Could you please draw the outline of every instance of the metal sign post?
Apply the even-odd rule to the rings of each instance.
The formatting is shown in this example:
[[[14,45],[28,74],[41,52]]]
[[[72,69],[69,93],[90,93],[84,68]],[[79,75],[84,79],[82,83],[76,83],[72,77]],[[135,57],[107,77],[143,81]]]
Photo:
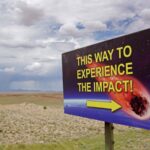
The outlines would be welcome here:
[[[114,128],[112,123],[105,122],[105,150],[114,150],[114,139],[113,130]]]

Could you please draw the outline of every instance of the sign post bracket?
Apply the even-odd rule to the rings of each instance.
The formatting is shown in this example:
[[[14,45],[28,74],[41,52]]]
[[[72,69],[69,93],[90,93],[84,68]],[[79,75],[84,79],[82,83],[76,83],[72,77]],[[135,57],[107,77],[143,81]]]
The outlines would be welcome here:
[[[112,123],[105,122],[105,150],[114,150],[114,139],[113,130],[114,128]]]

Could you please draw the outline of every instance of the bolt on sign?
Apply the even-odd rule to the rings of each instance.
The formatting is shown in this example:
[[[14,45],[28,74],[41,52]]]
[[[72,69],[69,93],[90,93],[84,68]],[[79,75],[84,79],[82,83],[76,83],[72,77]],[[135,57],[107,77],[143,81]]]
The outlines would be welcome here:
[[[112,123],[116,123],[131,126],[148,129],[150,129],[150,29],[146,30],[116,38],[72,51],[62,54],[63,78],[64,100],[64,112],[68,114],[99,120]]]

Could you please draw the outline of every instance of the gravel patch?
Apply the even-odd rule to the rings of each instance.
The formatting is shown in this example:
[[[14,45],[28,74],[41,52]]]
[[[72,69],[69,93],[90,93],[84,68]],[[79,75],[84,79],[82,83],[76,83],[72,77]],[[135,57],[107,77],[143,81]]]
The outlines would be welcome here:
[[[97,134],[102,133],[103,135],[104,126],[102,122],[100,122],[93,120],[88,119],[64,114],[63,110],[63,106],[62,108],[55,108],[47,107],[45,108],[42,106],[34,104],[30,104],[22,103],[24,104],[4,105],[0,105],[0,144],[13,144],[22,143],[26,144],[41,143],[46,143],[55,142],[59,141],[63,139],[73,139],[78,138],[84,136],[88,136]]]
[[[45,143],[43,144],[54,142],[58,142],[66,139],[68,140],[77,139],[81,137],[96,135],[100,134],[104,134],[104,123],[100,121],[93,120],[75,116],[64,114],[63,109],[63,107],[59,107],[43,106],[35,104],[29,103],[22,103],[22,104],[0,105],[0,144],[30,144]],[[115,124],[115,134],[118,133],[124,134],[127,131],[133,130],[133,128]],[[141,131],[141,129],[135,129],[134,127],[134,130]]]

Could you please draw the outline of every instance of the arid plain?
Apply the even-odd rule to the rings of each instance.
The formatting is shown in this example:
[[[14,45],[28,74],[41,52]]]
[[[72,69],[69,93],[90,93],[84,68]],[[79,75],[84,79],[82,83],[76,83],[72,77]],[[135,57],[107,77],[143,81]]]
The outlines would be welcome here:
[[[44,149],[90,149],[88,150],[104,149],[104,123],[99,121],[64,114],[63,105],[63,93],[1,93],[0,96],[0,149],[13,149],[38,149],[42,145],[48,147]],[[115,143],[115,148],[121,150],[126,150],[127,148],[133,150],[137,150],[137,145],[139,150],[149,150],[150,144],[150,131],[146,130],[129,127],[119,125],[115,125],[114,133]]]

